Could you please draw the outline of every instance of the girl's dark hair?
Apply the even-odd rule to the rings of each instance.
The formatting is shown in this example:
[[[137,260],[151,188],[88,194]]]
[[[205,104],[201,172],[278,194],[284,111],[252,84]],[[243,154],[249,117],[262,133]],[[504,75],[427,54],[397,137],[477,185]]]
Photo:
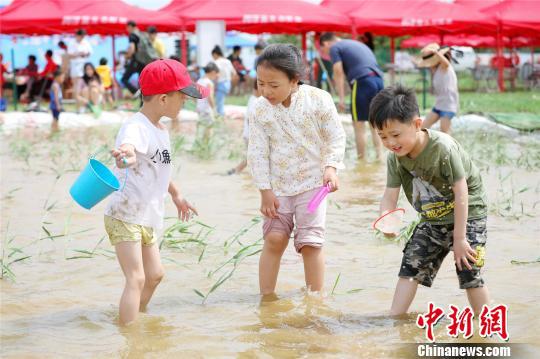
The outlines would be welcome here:
[[[223,52],[220,46],[218,45],[216,45],[212,50],[212,52],[210,53],[214,54],[219,55],[217,56],[223,57]]]
[[[83,71],[83,79],[86,85],[87,83],[87,85],[93,80],[97,80],[100,84],[101,82],[101,80],[98,74],[95,69],[94,65],[92,63],[88,62],[84,64]],[[92,69],[94,74],[93,76],[89,76],[86,74],[86,70],[87,66],[90,66]]]
[[[215,63],[213,62],[209,62],[203,69],[205,73],[215,72],[219,73],[219,69]]]
[[[398,84],[398,85],[387,87],[378,93],[373,99],[370,105],[369,114],[369,123],[375,128],[382,130],[388,121],[396,120],[402,123],[409,123],[417,116],[419,116],[419,110],[414,90],[402,86]]]
[[[304,76],[305,72],[302,55],[299,49],[293,45],[289,44],[273,44],[266,47],[258,58],[257,60],[256,67],[263,66],[270,67],[285,73],[290,80],[296,79],[300,80]]]

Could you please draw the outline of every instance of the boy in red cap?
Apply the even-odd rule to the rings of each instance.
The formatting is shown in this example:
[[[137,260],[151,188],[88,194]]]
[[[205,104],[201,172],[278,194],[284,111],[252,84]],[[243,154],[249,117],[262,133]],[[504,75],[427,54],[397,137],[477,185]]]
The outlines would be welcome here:
[[[208,95],[208,89],[193,83],[185,67],[178,61],[166,59],[162,59],[149,63],[142,71],[139,79],[143,105],[140,110],[122,126],[117,136],[115,148],[111,152],[116,161],[116,174],[121,184],[127,178],[123,189],[113,193],[105,212],[105,225],[111,244],[115,246],[116,254],[126,280],[119,307],[119,319],[121,326],[136,320],[139,311],[144,311],[164,273],[160,258],[159,248],[156,243],[159,233],[163,227],[164,211],[164,197],[169,193],[178,211],[178,217],[183,221],[189,220],[192,214],[197,214],[196,209],[181,195],[179,190],[171,180],[172,162],[170,141],[167,129],[160,121],[161,117],[176,118],[181,110],[186,97],[203,98]],[[128,172],[122,169],[128,167]]]

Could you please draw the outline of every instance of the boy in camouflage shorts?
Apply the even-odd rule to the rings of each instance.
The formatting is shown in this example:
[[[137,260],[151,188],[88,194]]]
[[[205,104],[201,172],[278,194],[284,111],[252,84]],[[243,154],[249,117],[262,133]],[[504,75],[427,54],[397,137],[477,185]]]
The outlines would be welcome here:
[[[468,299],[475,313],[480,313],[482,306],[489,303],[489,294],[479,271],[484,261],[478,257],[483,254],[486,241],[486,220],[487,212],[486,197],[479,171],[458,142],[447,134],[423,128],[415,95],[412,90],[398,86],[385,88],[371,102],[369,120],[380,136],[385,147],[392,151],[387,159],[387,183],[380,207],[381,214],[396,208],[401,186],[410,204],[421,214],[421,220],[405,248],[390,314],[397,315],[406,313],[415,296],[418,284],[430,287],[446,255],[453,250],[460,288],[466,290]]]

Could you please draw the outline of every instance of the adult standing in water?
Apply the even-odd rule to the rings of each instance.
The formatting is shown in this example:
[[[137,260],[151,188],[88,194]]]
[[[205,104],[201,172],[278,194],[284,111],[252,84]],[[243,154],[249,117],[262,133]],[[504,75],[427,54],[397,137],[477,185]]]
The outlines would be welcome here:
[[[368,122],[369,108],[371,101],[383,87],[383,72],[379,67],[373,51],[365,44],[356,40],[340,39],[333,33],[323,33],[320,38],[320,47],[322,52],[330,55],[333,65],[333,71],[336,87],[339,97],[339,111],[345,111],[345,76],[351,87],[351,108],[358,158],[362,161],[366,156],[366,123]],[[372,138],[378,161],[381,157],[382,149],[381,142],[375,130],[370,126]]]
[[[231,80],[236,79],[237,74],[235,69],[230,60],[224,57],[222,49],[217,45],[212,49],[212,56],[216,65],[219,69],[219,76],[217,81],[217,85],[215,90],[216,102],[216,110],[218,115],[223,117],[225,113],[224,112],[224,106],[226,97],[229,93],[231,89]]]

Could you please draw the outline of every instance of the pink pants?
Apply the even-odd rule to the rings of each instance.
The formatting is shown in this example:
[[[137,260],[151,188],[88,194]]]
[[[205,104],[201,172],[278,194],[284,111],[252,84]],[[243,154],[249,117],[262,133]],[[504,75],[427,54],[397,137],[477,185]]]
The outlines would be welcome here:
[[[300,252],[303,246],[322,247],[324,240],[326,211],[327,205],[326,198],[321,202],[317,210],[312,214],[308,212],[307,206],[311,199],[319,190],[319,187],[300,194],[292,196],[278,196],[279,207],[277,213],[279,218],[272,218],[264,217],[263,232],[265,238],[271,232],[276,232],[283,233],[289,238],[296,224],[294,236],[294,245],[297,252]]]

